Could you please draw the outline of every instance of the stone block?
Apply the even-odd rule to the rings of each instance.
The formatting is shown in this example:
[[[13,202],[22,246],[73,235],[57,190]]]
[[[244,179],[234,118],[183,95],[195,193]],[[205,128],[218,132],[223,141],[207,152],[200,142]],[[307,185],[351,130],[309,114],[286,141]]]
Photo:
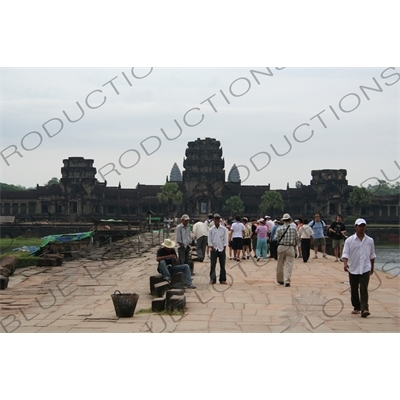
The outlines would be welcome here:
[[[168,312],[179,311],[184,311],[186,307],[186,296],[182,295],[181,296],[175,295],[169,299],[169,303]]]
[[[151,275],[149,279],[150,283],[150,294],[154,295],[154,285],[156,284],[164,281],[163,277],[160,273],[159,275],[152,276]]]
[[[168,306],[169,301],[172,296],[177,295],[179,296],[184,295],[185,291],[184,289],[171,289],[166,292],[166,298],[167,306]]]
[[[154,291],[153,295],[157,297],[163,297],[166,291],[170,289],[170,286],[168,282],[164,281],[163,282],[157,283],[154,286]]]
[[[57,266],[61,266],[63,262],[64,258],[62,255],[56,254],[46,254],[44,258],[48,259],[55,260],[55,262]]]
[[[10,271],[8,269],[4,268],[0,268],[0,276],[9,277],[10,273]]]
[[[184,281],[184,277],[182,272],[180,272],[172,275],[171,280],[171,287],[175,289],[181,289],[185,288]]]
[[[36,265],[39,266],[43,267],[46,266],[55,266],[57,265],[57,261],[55,259],[47,258],[39,258]]]
[[[153,300],[152,301],[152,311],[156,312],[160,312],[165,310],[166,300],[165,298],[157,298]]]
[[[17,264],[17,260],[15,257],[11,256],[6,256],[0,259],[0,268],[2,269],[6,269],[9,271],[9,275],[12,275],[15,271]]]
[[[0,276],[0,290],[5,290],[8,286],[9,278],[4,276]]]

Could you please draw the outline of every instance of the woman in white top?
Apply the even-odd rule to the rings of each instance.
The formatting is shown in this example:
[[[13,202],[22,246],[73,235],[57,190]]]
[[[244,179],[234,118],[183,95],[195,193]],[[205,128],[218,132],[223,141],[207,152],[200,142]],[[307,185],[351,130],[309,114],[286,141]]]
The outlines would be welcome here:
[[[307,262],[309,258],[310,254],[312,235],[313,237],[313,232],[312,228],[308,225],[308,220],[304,218],[303,224],[298,230],[298,236],[301,242],[300,246],[301,248],[301,253],[303,260],[303,262]]]

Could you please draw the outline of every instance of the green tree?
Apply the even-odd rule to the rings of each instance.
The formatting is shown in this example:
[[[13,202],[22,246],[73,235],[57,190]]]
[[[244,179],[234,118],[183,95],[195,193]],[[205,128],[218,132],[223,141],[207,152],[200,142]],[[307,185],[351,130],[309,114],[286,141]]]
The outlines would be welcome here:
[[[28,189],[20,185],[15,185],[3,183],[0,183],[0,190],[20,190],[20,191],[24,190],[28,190]]]
[[[367,205],[371,203],[371,198],[372,196],[370,192],[365,188],[356,186],[350,194],[348,202],[350,206],[356,207],[360,207],[362,205]]]
[[[384,180],[378,180],[379,184],[375,185],[373,185],[369,184],[367,188],[368,192],[369,192],[373,195],[378,196],[392,195],[396,195],[400,194],[400,182],[396,182],[395,184],[391,184],[387,182]]]
[[[233,216],[236,215],[243,213],[245,207],[244,206],[242,201],[239,196],[233,196],[231,197],[225,201],[225,203],[222,208],[224,212],[226,212]]]
[[[296,188],[301,189],[303,185],[304,184],[300,181],[296,181],[295,186]]]
[[[173,203],[178,203],[182,201],[183,195],[179,188],[178,184],[177,184],[173,182],[166,182],[161,188],[161,192],[157,194],[157,198],[160,203],[166,203],[168,206],[168,214],[170,214],[172,210],[172,207]]]
[[[280,193],[276,191],[266,191],[261,198],[261,204],[259,205],[259,209],[262,214],[265,214],[267,211],[272,213],[272,214],[278,211],[282,211],[284,209],[284,205],[282,197]]]
[[[58,178],[54,177],[50,179],[44,186],[50,186],[55,184],[59,184],[59,182]]]

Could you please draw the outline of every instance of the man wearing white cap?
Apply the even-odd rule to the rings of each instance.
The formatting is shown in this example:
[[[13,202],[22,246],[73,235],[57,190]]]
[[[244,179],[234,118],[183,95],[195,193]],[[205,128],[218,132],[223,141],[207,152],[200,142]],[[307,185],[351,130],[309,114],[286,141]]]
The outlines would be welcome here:
[[[368,287],[370,276],[374,271],[374,260],[376,257],[374,244],[374,240],[365,234],[366,227],[366,223],[365,219],[360,218],[355,221],[356,233],[350,236],[345,242],[342,257],[344,264],[344,271],[348,271],[351,291],[351,301],[353,308],[352,314],[361,314],[364,318],[370,315],[368,301]]]
[[[188,264],[189,260],[190,249],[190,245],[192,242],[191,232],[188,224],[190,219],[188,215],[184,214],[181,218],[181,223],[176,227],[175,234],[176,240],[179,245],[178,251],[179,261],[180,264]]]
[[[158,263],[158,272],[163,275],[165,281],[171,282],[171,275],[177,273],[182,272],[184,277],[184,282],[187,288],[194,289],[197,287],[192,284],[191,272],[190,268],[188,264],[176,265],[178,260],[174,246],[175,247],[176,243],[167,237],[161,245],[161,246],[157,252],[156,259]]]

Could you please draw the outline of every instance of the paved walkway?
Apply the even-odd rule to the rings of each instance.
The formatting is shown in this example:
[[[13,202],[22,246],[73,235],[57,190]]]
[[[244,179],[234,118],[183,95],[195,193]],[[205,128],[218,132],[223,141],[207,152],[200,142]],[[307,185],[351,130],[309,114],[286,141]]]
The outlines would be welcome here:
[[[240,262],[227,261],[227,275],[229,285],[209,285],[209,262],[195,263],[193,282],[198,288],[186,291],[187,310],[184,315],[160,315],[150,312],[152,297],[149,292],[149,276],[156,274],[155,257],[157,246],[149,248],[139,256],[130,250],[125,257],[114,260],[91,260],[83,259],[67,262],[59,267],[34,267],[19,269],[10,278],[9,287],[0,293],[0,332],[72,332],[250,332],[316,332],[400,332],[400,278],[377,270],[370,280],[370,316],[366,318],[351,314],[350,294],[347,274],[343,272],[342,263],[334,263],[334,257],[313,259],[306,263],[296,258],[290,288],[282,287],[275,282],[276,261],[258,262],[252,259]],[[123,292],[137,292],[140,296],[133,318],[116,318],[111,296],[117,289]]]

